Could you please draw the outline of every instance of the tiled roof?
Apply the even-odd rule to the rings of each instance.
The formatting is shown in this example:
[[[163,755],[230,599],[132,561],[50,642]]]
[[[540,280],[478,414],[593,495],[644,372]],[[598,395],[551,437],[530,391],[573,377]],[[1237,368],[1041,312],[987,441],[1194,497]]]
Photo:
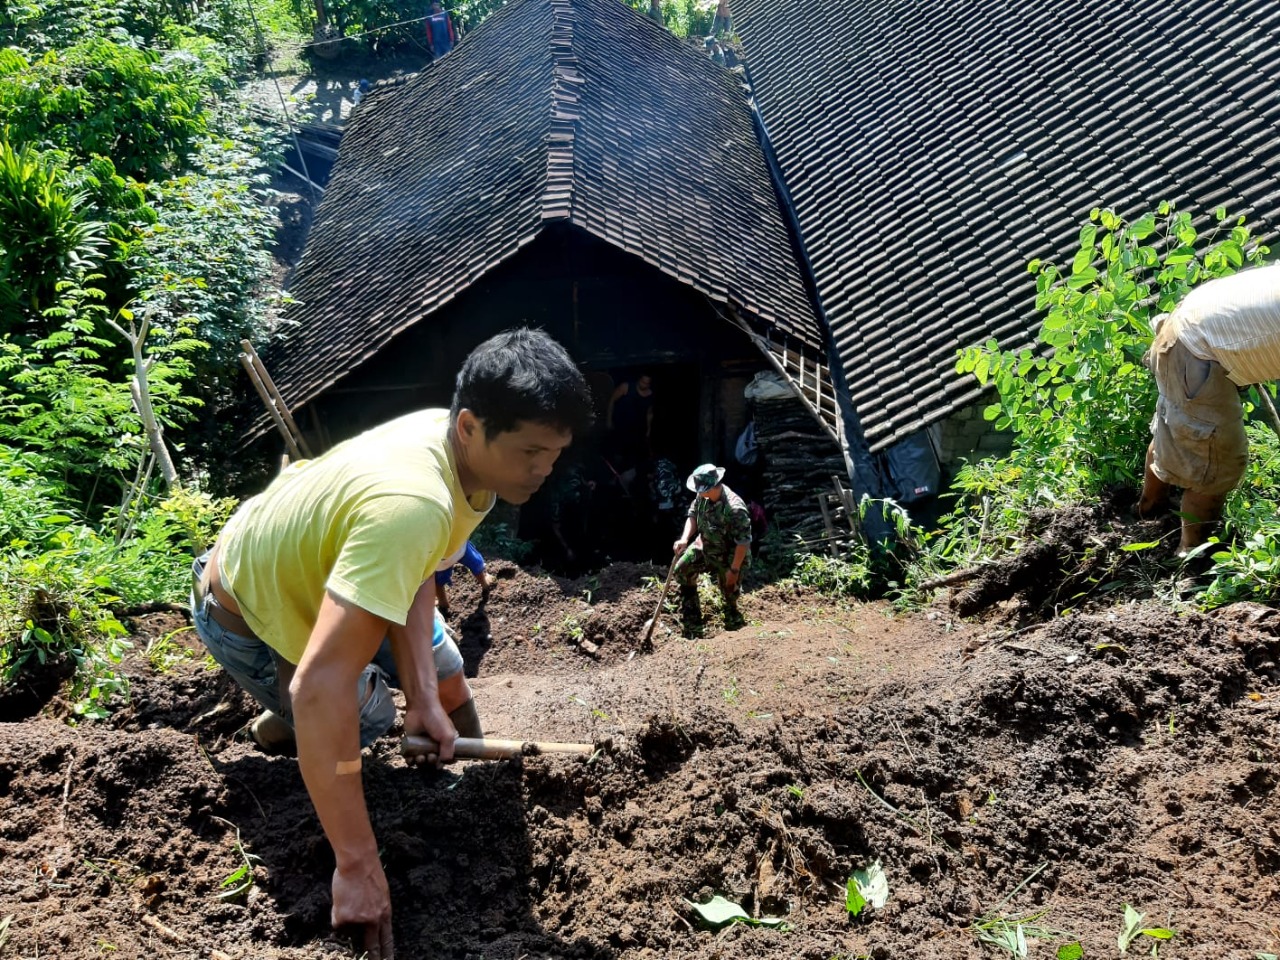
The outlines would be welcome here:
[[[570,222],[724,304],[761,329],[773,326],[817,346],[824,342],[738,78],[617,0],[513,0],[466,37],[453,52],[419,75],[376,87],[353,116],[292,288],[296,330],[270,359],[273,377],[291,408],[308,401],[537,237],[548,221]]]
[[[736,0],[732,7],[749,66],[752,87],[795,209],[821,301],[867,438],[876,450],[977,398],[977,381],[953,372],[957,349],[995,337],[1008,346],[1028,345],[1038,329],[1029,259],[1067,256],[1090,209],[1101,205],[1133,217],[1166,199],[1195,214],[1223,205],[1271,235],[1280,224],[1280,3],[1271,0],[959,0]]]

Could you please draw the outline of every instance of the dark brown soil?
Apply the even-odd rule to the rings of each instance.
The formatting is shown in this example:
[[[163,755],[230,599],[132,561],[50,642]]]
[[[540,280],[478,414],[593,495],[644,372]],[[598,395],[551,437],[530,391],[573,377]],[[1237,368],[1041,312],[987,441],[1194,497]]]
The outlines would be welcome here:
[[[593,761],[536,756],[424,774],[403,765],[389,736],[366,759],[364,779],[394,898],[398,957],[504,960],[527,958],[964,958],[1010,955],[979,945],[969,926],[992,911],[1065,932],[1030,944],[1030,957],[1054,957],[1059,945],[1079,938],[1086,958],[1115,957],[1125,903],[1177,934],[1159,957],[1248,960],[1280,949],[1280,631],[1267,608],[1234,608],[1218,615],[1180,614],[1153,603],[1101,607],[1017,630],[954,620],[944,607],[897,617],[884,604],[848,606],[767,586],[744,596],[745,627],[727,632],[711,598],[697,639],[683,638],[664,617],[653,654],[632,654],[656,598],[657,568],[621,564],[576,582],[536,576],[498,561],[499,586],[482,608],[470,578],[458,578],[452,604],[487,732],[498,737],[612,741]],[[0,957],[318,958],[351,955],[328,927],[331,857],[292,759],[262,756],[240,734],[253,706],[195,653],[157,673],[140,649],[184,623],[164,613],[137,621],[132,703],[107,724],[69,726],[56,699],[37,717],[0,725],[0,921],[12,916]],[[687,904],[719,892],[755,915],[786,916],[791,929],[701,929]],[[887,906],[852,920],[844,907],[849,873],[879,859],[891,884]],[[254,857],[253,887],[235,897],[223,883],[244,863],[237,844]],[[1140,937],[1129,953],[1146,957],[1155,941]]]

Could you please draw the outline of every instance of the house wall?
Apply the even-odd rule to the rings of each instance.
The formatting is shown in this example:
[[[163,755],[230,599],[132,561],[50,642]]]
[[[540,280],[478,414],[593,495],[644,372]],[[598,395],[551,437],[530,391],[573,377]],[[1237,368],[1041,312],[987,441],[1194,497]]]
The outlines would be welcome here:
[[[1008,431],[996,431],[993,421],[984,420],[983,411],[991,402],[989,398],[984,398],[959,410],[941,423],[940,455],[946,477],[953,476],[955,472],[964,462],[1007,455],[1012,448],[1013,434]]]
[[[740,388],[768,364],[744,334],[717,313],[704,296],[638,259],[575,229],[552,226],[516,256],[472,284],[463,294],[399,337],[315,402],[301,425],[326,446],[399,414],[426,406],[449,405],[457,370],[471,349],[491,335],[521,323],[543,328],[567,347],[598,388],[600,425],[612,383],[649,371],[655,383],[654,431],[658,455],[668,454],[682,470],[732,451],[733,443],[746,421]]]

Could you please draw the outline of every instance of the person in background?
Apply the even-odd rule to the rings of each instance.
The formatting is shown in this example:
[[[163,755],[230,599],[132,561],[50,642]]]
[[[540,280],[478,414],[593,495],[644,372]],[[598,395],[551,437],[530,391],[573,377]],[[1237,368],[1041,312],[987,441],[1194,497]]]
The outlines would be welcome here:
[[[727,622],[740,618],[737,606],[742,572],[752,540],[751,517],[746,503],[722,481],[726,470],[713,464],[703,464],[687,478],[686,487],[698,495],[690,506],[682,534],[673,547],[676,559],[672,577],[680,585],[682,601],[687,613],[692,613],[697,604],[696,580],[703,571],[713,574],[723,595]]]
[[[487,572],[485,560],[473,543],[469,539],[464,547],[449,557],[435,574],[437,608],[443,616],[448,616],[450,612],[447,588],[452,585],[453,571],[458,564],[463,565],[475,578],[481,589],[482,603],[489,597],[494,581],[492,576]]]
[[[1183,555],[1206,541],[1212,525],[1219,520],[1226,497],[1242,478],[1249,457],[1239,393],[1244,387],[1280,378],[1280,264],[1273,264],[1210,280],[1190,291],[1172,313],[1154,318],[1154,340],[1145,360],[1155,379],[1159,395],[1148,447],[1139,516],[1147,517],[1167,507],[1174,487],[1183,488],[1180,511],[1183,515],[1178,553]]]
[[[453,19],[437,0],[431,7],[431,12],[426,19],[426,43],[431,51],[431,59],[438,60],[448,52],[452,50],[457,41],[457,35],[453,31]]]
[[[209,551],[193,563],[192,611],[196,633],[222,668],[265,709],[249,730],[263,748],[294,747],[302,777],[334,855],[331,923],[359,931],[369,960],[391,960],[393,952],[390,893],[363,794],[361,750],[391,728],[397,712],[384,669],[371,662],[387,642],[405,699],[404,732],[436,741],[440,763],[450,761],[459,728],[480,728],[473,704],[454,702],[440,676],[451,668],[436,658],[448,645],[432,646],[436,630],[435,573],[441,560],[461,548],[499,496],[515,505],[526,502],[546,480],[562,451],[591,424],[591,400],[584,378],[563,347],[539,330],[517,329],[497,335],[474,349],[458,374],[452,408],[414,412],[356,436],[317,458],[288,466],[263,492],[240,505]]]
[[[606,413],[606,427],[609,433],[609,449],[616,462],[616,466],[628,488],[638,474],[643,474],[651,456],[651,446],[654,394],[651,375],[642,372],[631,382],[625,381],[619,384],[611,396]]]
[[[437,59],[449,53],[453,48],[457,40],[452,19],[449,14],[438,1],[431,4],[431,11],[426,20],[426,37],[433,59]]]

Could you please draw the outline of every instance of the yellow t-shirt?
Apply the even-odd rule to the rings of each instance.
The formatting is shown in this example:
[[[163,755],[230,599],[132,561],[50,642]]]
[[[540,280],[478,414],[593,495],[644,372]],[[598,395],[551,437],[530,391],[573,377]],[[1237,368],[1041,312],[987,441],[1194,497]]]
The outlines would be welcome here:
[[[469,503],[458,481],[447,434],[448,410],[426,410],[399,418],[342,443],[320,457],[291,465],[262,493],[246,502],[231,518],[219,539],[219,563],[223,582],[254,632],[288,661],[298,663],[310,637],[326,590],[388,621],[403,625],[420,584],[433,574],[441,559],[461,548],[496,500],[492,492],[478,493]]]

